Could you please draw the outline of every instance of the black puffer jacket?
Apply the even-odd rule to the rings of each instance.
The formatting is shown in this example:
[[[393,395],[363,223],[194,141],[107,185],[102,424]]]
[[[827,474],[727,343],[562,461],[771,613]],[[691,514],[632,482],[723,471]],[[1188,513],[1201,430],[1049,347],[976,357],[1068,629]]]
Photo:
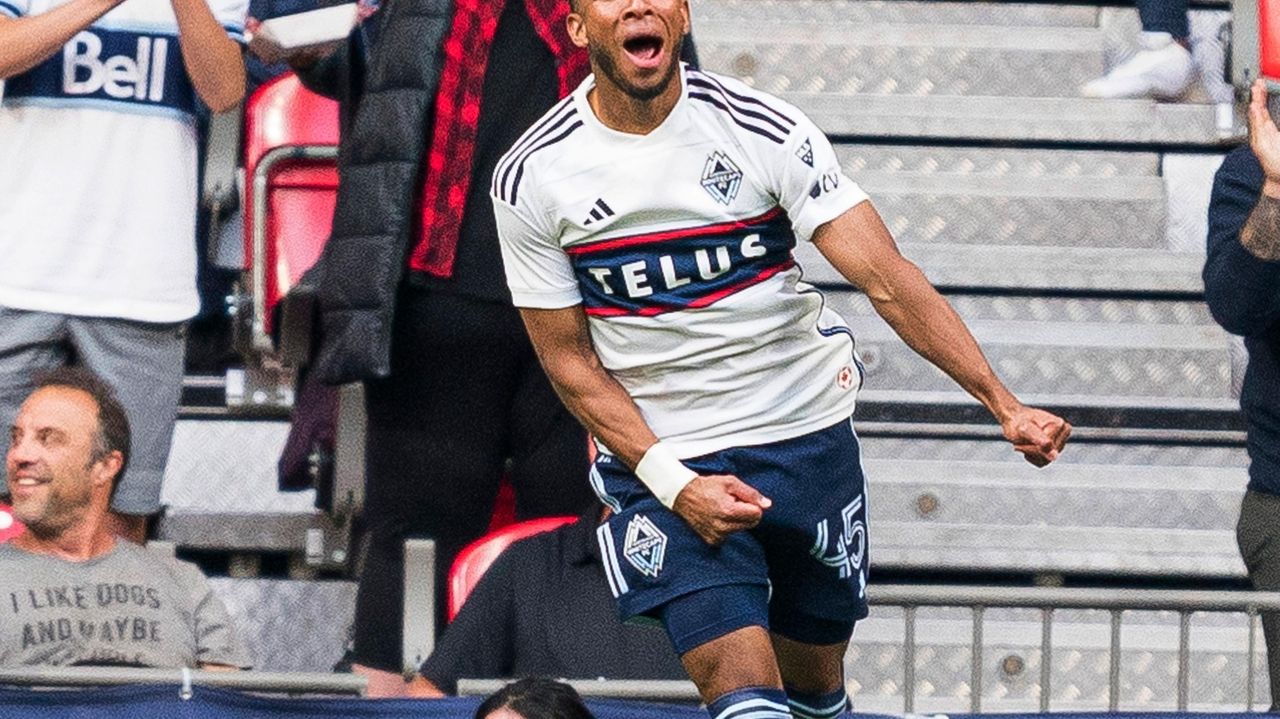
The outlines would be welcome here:
[[[328,58],[298,74],[307,88],[341,102],[343,135],[338,161],[340,180],[332,230],[319,264],[320,343],[311,369],[327,384],[341,384],[390,374],[390,342],[396,291],[405,270],[407,251],[418,230],[414,198],[422,185],[421,166],[426,147],[428,115],[434,104],[442,62],[441,45],[452,21],[452,0],[386,0],[374,18],[379,24],[378,40],[366,59],[359,34]]]

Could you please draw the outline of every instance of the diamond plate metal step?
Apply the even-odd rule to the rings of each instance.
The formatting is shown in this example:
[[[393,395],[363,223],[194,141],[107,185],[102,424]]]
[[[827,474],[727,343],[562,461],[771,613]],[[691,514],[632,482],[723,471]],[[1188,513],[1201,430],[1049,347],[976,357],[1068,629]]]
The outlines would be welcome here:
[[[1054,28],[1022,27],[1011,33],[1008,26],[984,25],[857,24],[848,22],[817,24],[810,20],[781,21],[770,24],[768,35],[762,38],[758,25],[737,20],[701,21],[697,26],[700,59],[707,68],[735,75],[755,86],[773,93],[792,91],[877,95],[985,95],[1075,97],[1079,86],[1103,73],[1104,34],[1097,28]]]
[[[1132,248],[1162,249],[1167,246],[1165,225],[1166,205],[1165,178],[1161,178],[1161,157],[1153,153],[958,147],[917,147],[842,144],[835,146],[844,171],[871,195],[875,206],[900,244],[921,243],[1057,247]],[[1202,178],[1189,177],[1185,184],[1193,188],[1205,182]]]
[[[974,334],[998,374],[1016,393],[1061,406],[1077,404],[1085,397],[1096,403],[1131,406],[1219,408],[1232,405],[1229,336],[1208,318],[1206,308],[1196,302],[1018,297],[957,296],[952,303]],[[864,390],[963,396],[955,383],[908,348],[873,311],[866,297],[851,291],[827,292],[827,304],[842,314],[854,333],[867,373]]]
[[[354,582],[222,578],[210,578],[211,588],[227,607],[236,630],[248,645],[256,669],[266,671],[290,671],[329,672],[344,653],[354,612],[356,586]]]
[[[1203,83],[1190,94],[1194,104],[1170,104],[1131,100],[1086,100],[1078,97],[1078,87],[1132,54],[1137,15],[1130,9],[999,3],[879,3],[755,0],[710,0],[697,6],[694,25],[704,68],[731,75],[797,104],[829,134],[854,138],[939,138],[987,141],[1122,143],[1207,146],[1241,135],[1243,128],[1226,116],[1220,124],[1213,101],[1229,101],[1229,89],[1219,81],[1223,54],[1216,32],[1227,16],[1220,12],[1195,12],[1191,18]]]
[[[868,436],[861,441],[868,480],[873,566],[919,570],[1006,571],[1025,573],[1090,573],[1241,578],[1245,573],[1235,543],[1234,529],[1247,480],[1248,457],[1243,447],[1072,443],[1055,464],[1040,470],[1029,465],[1002,440],[959,440]]]
[[[1203,147],[1228,145],[1239,137],[1239,128],[1219,130],[1214,106],[1169,104],[1145,100],[1097,100],[1093,99],[940,95],[920,97],[783,91],[776,94],[801,108],[825,133],[845,139],[906,138],[925,140],[947,140],[1132,144]]]
[[[1040,612],[1036,610],[990,608],[985,611],[982,672],[983,712],[1039,712],[1041,669]],[[1110,614],[1102,611],[1061,610],[1054,613],[1050,686],[1051,711],[1107,711],[1110,638]],[[916,712],[969,712],[972,615],[967,609],[923,608],[917,610],[915,668]],[[1173,612],[1125,612],[1121,635],[1120,710],[1170,711],[1176,709],[1179,619]],[[1243,614],[1192,614],[1190,644],[1189,685],[1192,711],[1244,711],[1250,626]],[[903,711],[904,611],[894,607],[874,607],[869,618],[859,623],[845,661],[849,692],[858,712],[898,713]],[[1261,651],[1256,658],[1253,692],[1255,706],[1268,706],[1266,671]],[[1255,628],[1255,645],[1262,647],[1261,631]]]

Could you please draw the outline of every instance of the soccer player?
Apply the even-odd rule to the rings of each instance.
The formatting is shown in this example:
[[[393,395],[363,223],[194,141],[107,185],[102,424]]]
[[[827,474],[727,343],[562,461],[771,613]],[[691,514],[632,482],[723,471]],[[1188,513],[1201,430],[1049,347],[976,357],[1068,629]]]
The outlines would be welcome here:
[[[1022,405],[999,381],[961,320],[915,266],[903,258],[868,198],[841,170],[829,141],[798,109],[731,79],[692,70],[676,61],[690,22],[687,0],[574,0],[567,25],[574,42],[589,49],[593,75],[531,128],[496,167],[492,189],[509,286],[540,358],[562,399],[593,433],[602,451],[590,474],[592,486],[616,514],[598,534],[610,582],[623,616],[660,619],[714,718],[833,717],[847,709],[842,661],[856,621],[866,616],[867,536],[865,495],[858,446],[850,421],[862,374],[850,329],[802,279],[791,252],[797,242],[811,241],[840,272],[869,296],[878,312],[911,347],[945,371],[992,412],[1012,446],[1038,467],[1055,460],[1071,430],[1063,418]]]

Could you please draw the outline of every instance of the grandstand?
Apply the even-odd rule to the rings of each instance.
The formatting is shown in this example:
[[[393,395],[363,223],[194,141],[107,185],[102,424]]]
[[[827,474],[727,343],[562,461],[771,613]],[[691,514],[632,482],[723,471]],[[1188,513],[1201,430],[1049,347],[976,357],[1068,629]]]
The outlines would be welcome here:
[[[982,2],[936,0],[691,0],[701,64],[793,101],[831,135],[847,172],[869,192],[903,249],[950,298],[1007,384],[1025,400],[1059,412],[1078,426],[1073,444],[1054,466],[1037,472],[1010,451],[975,401],[908,349],[811,248],[801,248],[806,276],[852,324],[869,373],[857,410],[870,488],[873,581],[955,592],[954,608],[883,593],[881,606],[859,627],[846,662],[850,694],[859,712],[1238,709],[1270,701],[1256,617],[1240,612],[1125,611],[1073,607],[1054,611],[1049,645],[1037,599],[1007,609],[971,599],[955,587],[982,585],[1015,593],[1040,587],[1242,591],[1247,585],[1233,534],[1248,463],[1233,388],[1236,348],[1207,313],[1200,280],[1210,182],[1224,152],[1243,133],[1224,74],[1229,7],[1215,0],[1194,3],[1191,22],[1201,82],[1180,103],[1082,99],[1076,88],[1128,54],[1139,27],[1133,8],[1080,1]],[[327,672],[343,651],[356,590],[347,578],[349,525],[360,495],[342,491],[359,477],[358,397],[346,396],[335,474],[339,484],[334,512],[315,510],[313,492],[280,493],[275,468],[286,435],[295,349],[273,350],[263,334],[275,297],[306,268],[280,260],[290,242],[287,217],[258,217],[262,238],[252,295],[237,304],[246,365],[224,377],[189,376],[164,488],[159,538],[226,570],[213,584],[240,622],[262,670]],[[296,192],[303,215],[331,189],[327,151],[287,151],[260,189]],[[284,134],[275,144],[324,144],[326,137]],[[284,212],[285,202],[265,196],[257,211]]]

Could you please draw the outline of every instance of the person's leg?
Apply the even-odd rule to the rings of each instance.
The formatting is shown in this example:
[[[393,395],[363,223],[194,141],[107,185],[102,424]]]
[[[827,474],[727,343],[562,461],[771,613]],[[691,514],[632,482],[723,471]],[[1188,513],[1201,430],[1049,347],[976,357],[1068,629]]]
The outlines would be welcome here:
[[[364,514],[366,550],[357,596],[353,657],[356,670],[371,669],[399,674],[402,669],[403,543],[408,537],[431,537],[437,541],[437,629],[443,629],[447,572],[459,550],[484,532],[489,520],[506,450],[504,415],[514,388],[512,365],[500,338],[494,338],[488,309],[459,298],[406,289],[399,296],[392,354],[392,373],[387,379],[367,382],[367,482]]]
[[[580,514],[595,501],[588,479],[589,467],[586,432],[556,395],[535,355],[516,312],[512,310],[510,337],[519,354],[519,381],[510,410],[511,476],[516,492],[516,516],[520,520],[546,516]]]
[[[1158,32],[1169,33],[1174,40],[1184,41],[1189,37],[1188,10],[1188,0],[1135,0],[1140,19],[1143,32]]]
[[[113,387],[128,417],[131,437],[128,466],[112,499],[114,525],[118,534],[138,543],[145,541],[147,519],[159,511],[162,482],[169,454],[180,401],[184,369],[185,337],[182,323],[148,323],[106,318],[73,317],[67,321],[75,354],[74,362],[91,370]]]
[[[843,658],[856,621],[867,615],[865,592],[869,554],[866,493],[858,441],[848,420],[808,435],[760,449],[746,448],[731,453],[734,467],[741,476],[768,477],[762,491],[775,501],[756,533],[765,552],[773,591],[768,609],[771,638],[791,712],[805,719],[828,719],[844,713],[849,702],[844,689]]]
[[[65,318],[61,315],[17,310],[0,307],[0,430],[0,459],[7,453],[9,442],[9,427],[13,422],[22,403],[34,388],[34,380],[38,374],[64,365],[68,360],[70,348],[65,336]],[[4,493],[3,483],[0,483],[0,494]]]
[[[1087,83],[1079,89],[1083,96],[1097,98],[1133,98],[1146,97],[1169,100],[1181,96],[1194,82],[1197,68],[1189,51],[1189,27],[1187,17],[1187,0],[1136,0],[1143,30],[1139,40],[1140,50],[1101,77]]]
[[[1248,491],[1243,499],[1237,530],[1238,545],[1252,584],[1259,591],[1280,591],[1280,497],[1256,491]],[[1280,617],[1273,613],[1263,613],[1262,618],[1263,633],[1267,651],[1267,660],[1272,701],[1271,712],[1280,711]]]
[[[845,689],[843,664],[848,645],[847,641],[822,645],[805,644],[774,633],[771,639],[790,710],[797,719],[833,719],[848,710],[849,699]]]
[[[761,719],[772,719],[791,716],[787,707],[787,698],[767,626],[768,587],[759,585],[724,585],[702,589],[677,597],[658,608],[657,612],[690,678],[696,685],[711,717],[728,719],[740,715]]]

